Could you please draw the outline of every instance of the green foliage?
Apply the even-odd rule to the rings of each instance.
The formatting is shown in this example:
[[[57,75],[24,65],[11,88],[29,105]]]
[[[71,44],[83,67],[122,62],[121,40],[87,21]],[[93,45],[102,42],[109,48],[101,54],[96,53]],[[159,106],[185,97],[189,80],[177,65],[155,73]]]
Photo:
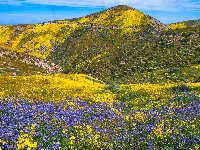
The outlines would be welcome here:
[[[120,87],[120,85],[114,84],[106,84],[104,88],[106,89],[104,90],[108,90],[116,94],[118,94]]]
[[[59,47],[53,52],[52,51],[47,59],[51,60],[64,67],[71,73],[80,73],[89,74],[97,78],[106,82],[110,82],[111,81],[121,83],[137,83],[141,81],[144,82],[158,83],[163,80],[164,82],[170,78],[169,82],[178,82],[182,81],[181,76],[182,68],[197,64],[199,59],[199,53],[195,48],[198,44],[199,38],[194,39],[190,39],[191,41],[184,44],[177,44],[185,37],[184,33],[191,32],[192,35],[200,29],[192,30],[179,30],[159,33],[159,38],[145,30],[139,32],[124,34],[123,35],[124,29],[90,29],[85,28],[78,30]],[[190,76],[195,76],[191,72]],[[177,36],[181,34],[181,38]],[[135,76],[140,76],[139,79]],[[178,80],[175,76],[178,75]],[[168,72],[168,75],[164,74]],[[178,71],[180,67],[180,71]]]
[[[200,81],[200,70],[199,65],[192,65],[194,66],[186,67],[172,67],[164,69],[160,69],[152,72],[142,73],[134,73],[133,77],[135,77],[128,80],[132,83],[183,83],[181,82],[186,83],[188,82],[195,83]]]
[[[173,93],[187,92],[190,92],[191,90],[191,88],[183,84],[181,84],[177,86],[171,88]]]
[[[162,101],[162,105],[161,103],[162,106],[160,108],[168,106],[172,107],[179,106],[179,107],[185,104],[187,104],[191,102],[197,102],[199,101],[199,97],[195,94],[187,93],[176,93],[176,96],[172,98],[165,101]]]

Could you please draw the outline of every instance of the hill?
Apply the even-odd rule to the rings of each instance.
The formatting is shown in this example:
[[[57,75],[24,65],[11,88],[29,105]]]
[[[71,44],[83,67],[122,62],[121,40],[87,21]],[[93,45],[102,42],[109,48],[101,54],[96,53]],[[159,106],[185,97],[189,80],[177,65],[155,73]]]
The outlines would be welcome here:
[[[119,28],[130,28],[137,31],[146,28],[144,27],[148,28],[152,27],[159,31],[168,29],[164,24],[154,18],[143,13],[139,11],[134,8],[124,5],[117,5],[119,6],[112,7],[106,10],[89,15],[84,17],[78,18],[71,20],[85,25],[92,26],[106,27]]]
[[[191,20],[180,22],[175,23],[167,24],[168,27],[172,29],[178,29],[185,28],[196,27],[200,26],[200,19],[196,20]]]
[[[140,149],[189,149],[196,150],[200,149],[200,131],[200,43],[200,27],[181,28],[174,30],[170,30],[164,25],[155,19],[127,6],[117,6],[104,11],[81,18],[69,20],[61,20],[33,25],[0,26],[0,33],[0,86],[0,149],[65,149],[69,150],[80,149]],[[110,18],[112,22],[108,23]],[[135,18],[138,14],[139,18]]]
[[[0,49],[0,75],[27,75],[44,74],[48,74],[60,72],[62,71],[62,68],[54,64],[41,59],[35,58],[25,54],[21,53],[13,52]]]
[[[65,68],[66,72],[91,74],[91,75],[104,81],[112,81],[125,82],[126,79],[134,78],[133,74],[136,73],[152,72],[158,69],[166,69],[172,67],[184,67],[193,65],[198,63],[199,59],[198,42],[196,42],[200,40],[199,37],[191,38],[199,29],[193,33],[190,31],[191,35],[187,36],[188,31],[177,31],[165,32],[161,33],[156,36],[152,34],[145,31],[134,33],[124,34],[124,29],[88,29],[84,28],[76,32],[65,41],[63,45],[59,47],[53,52],[51,52],[47,60],[51,60],[57,64],[59,64]]]
[[[121,82],[119,83],[132,82],[134,83],[138,81],[133,79],[136,74],[144,75],[161,70],[167,70],[174,67],[182,68],[196,65],[200,62],[199,53],[200,53],[199,46],[199,27],[185,28],[178,30],[168,30],[169,28],[156,19],[128,6],[123,5],[119,5],[100,12],[95,13],[84,17],[65,20],[56,20],[33,25],[0,26],[0,39],[0,46],[6,50],[24,53],[56,64],[63,68],[65,73],[82,73],[90,75],[106,82]]]
[[[45,59],[53,49],[57,46],[62,44],[65,40],[67,38],[75,31],[80,29],[89,27],[94,28],[108,28],[106,27],[113,28],[122,28],[128,32],[133,32],[144,29],[155,29],[158,31],[167,30],[166,26],[157,20],[138,11],[130,7],[126,6],[116,6],[101,12],[96,13],[91,15],[75,19],[59,21],[45,22],[40,24],[32,25],[26,25],[4,26],[0,26],[0,35],[4,35],[0,37],[0,47],[8,50],[27,53],[32,56],[36,56],[36,57]]]
[[[78,25],[74,23],[66,24],[58,24],[40,23],[42,24],[30,25],[26,25],[6,26],[0,26],[0,35],[2,35],[0,38],[0,47],[9,50],[13,51],[26,53],[32,56],[39,58],[45,59],[49,54],[55,47],[63,42],[64,42],[65,38],[66,38],[79,27]]]
[[[184,21],[184,23],[185,23],[187,27],[193,27],[200,26],[200,19],[196,20],[192,20]]]

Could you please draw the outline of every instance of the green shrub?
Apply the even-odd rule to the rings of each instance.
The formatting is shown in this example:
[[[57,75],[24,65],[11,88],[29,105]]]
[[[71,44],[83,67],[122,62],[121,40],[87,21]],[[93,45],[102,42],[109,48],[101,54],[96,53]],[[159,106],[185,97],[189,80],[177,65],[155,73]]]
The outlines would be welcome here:
[[[106,84],[104,88],[106,89],[104,90],[108,90],[116,94],[119,92],[120,86],[116,84]]]
[[[184,84],[180,84],[180,85],[173,87],[172,88],[172,92],[175,93],[189,92],[191,92],[191,88]]]

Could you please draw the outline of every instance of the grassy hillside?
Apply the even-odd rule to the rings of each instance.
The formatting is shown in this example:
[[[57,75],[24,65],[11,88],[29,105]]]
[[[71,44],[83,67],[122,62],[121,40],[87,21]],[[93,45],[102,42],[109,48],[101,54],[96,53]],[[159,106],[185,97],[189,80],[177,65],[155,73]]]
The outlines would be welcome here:
[[[102,28],[123,28],[125,32],[132,32],[144,29],[145,28],[154,28],[159,31],[162,30],[167,30],[166,26],[157,20],[138,11],[130,7],[126,6],[118,6],[111,8],[104,11],[89,15],[81,18],[69,20],[57,21],[48,22],[34,25],[27,25],[5,26],[0,26],[0,35],[2,35],[0,38],[0,47],[8,50],[27,53],[32,56],[37,56],[35,57],[46,59],[50,52],[52,52],[57,46],[62,44],[73,32],[82,28],[90,28],[94,29],[99,27]]]
[[[44,61],[45,60],[35,58],[30,56],[23,53],[20,53],[8,51],[6,50],[0,49],[0,75],[29,75],[40,74],[44,74],[60,72],[62,71],[62,68],[52,63]]]
[[[169,31],[153,34],[143,30],[142,32],[126,32],[122,29],[90,29],[84,28],[77,31],[64,42],[62,46],[58,48],[53,52],[52,51],[47,59],[52,61],[64,67],[67,72],[74,73],[83,73],[88,74],[107,82],[112,81],[121,82],[127,82],[131,81],[135,73],[140,73],[155,72],[156,70],[169,69],[174,67],[183,68],[189,66],[194,65],[199,63],[199,57],[198,42],[200,39],[198,35],[199,28],[174,31]]]
[[[157,29],[158,30],[167,30],[167,27],[163,24],[154,18],[151,17],[135,9],[125,5],[117,5],[119,6],[112,7],[106,10],[99,12],[83,17],[76,19],[71,20],[86,25],[98,26],[103,27],[122,28],[130,28],[137,31],[142,29],[146,27],[153,27]]]
[[[78,28],[81,27],[78,25],[73,23],[67,24],[50,24],[47,23],[43,24],[30,25],[18,26],[1,26],[0,29],[0,34],[5,36],[1,37],[0,47],[4,48],[5,49],[13,51],[26,53],[32,56],[45,59],[54,48],[58,45],[64,42],[65,38],[66,38]]]
[[[157,20],[133,8],[124,5],[120,5],[115,7],[83,17],[69,20],[60,20],[33,25],[1,26],[0,31],[3,36],[0,37],[0,47],[1,47],[7,50],[25,53],[29,55],[47,60],[63,67],[65,73],[83,73],[107,82],[129,83],[128,82],[134,83],[138,80],[133,78],[135,75],[143,77],[144,76],[150,76],[147,74],[155,74],[165,81],[165,77],[160,71],[166,73],[164,70],[169,70],[172,68],[187,68],[191,66],[196,65],[200,62],[199,53],[199,27],[185,28],[184,24],[178,24],[169,26],[173,29],[180,29],[178,30],[170,30],[163,24]],[[141,79],[137,81],[141,81],[154,83],[163,81],[157,77],[150,78],[152,79]],[[176,80],[170,78],[169,82],[183,81],[178,77]],[[190,79],[195,81],[197,79]]]
[[[180,22],[175,23],[167,24],[168,27],[172,29],[178,29],[185,28],[196,27],[200,26],[200,19],[196,20],[191,20]]]
[[[89,102],[95,102],[99,103],[104,102],[108,104],[119,103],[124,102],[133,109],[147,109],[145,110],[161,107],[166,100],[168,99],[188,93],[195,94],[200,97],[200,83],[193,83],[189,82],[184,84],[174,83],[152,84],[147,83],[129,84],[118,84],[112,85],[106,84],[102,81],[87,75],[81,74],[69,74],[65,75],[59,74],[55,74],[53,75],[48,75],[14,76],[8,76],[0,75],[0,98],[24,98],[31,99],[35,101],[40,101],[47,102],[51,101],[55,103],[61,103],[65,98],[83,100]]]

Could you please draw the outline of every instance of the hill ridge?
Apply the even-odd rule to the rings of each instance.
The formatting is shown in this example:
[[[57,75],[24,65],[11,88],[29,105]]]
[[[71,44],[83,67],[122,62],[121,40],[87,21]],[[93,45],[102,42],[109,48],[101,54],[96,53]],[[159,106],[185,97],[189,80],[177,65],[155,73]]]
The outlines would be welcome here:
[[[105,10],[98,12],[85,16],[78,18],[72,19],[71,21],[77,22],[81,24],[87,24],[98,25],[102,27],[112,27],[131,28],[138,29],[146,27],[154,27],[159,31],[166,30],[170,29],[168,27],[158,20],[148,15],[147,15],[140,11],[136,9],[126,5],[120,5],[112,7],[111,7]]]
[[[160,21],[136,9],[126,5],[117,5],[98,12],[93,13],[88,15],[77,18],[61,20],[58,20],[50,21],[43,24],[50,24],[48,23],[55,24],[60,24],[58,23],[64,24],[73,23],[81,25],[85,27],[91,27],[106,28],[104,27],[113,28],[127,28],[132,29],[138,31],[138,29],[143,29],[146,25],[146,28],[152,27],[159,31],[168,30],[169,28],[164,24]]]
[[[200,27],[200,19],[196,19],[198,20],[190,20],[179,22],[167,24],[167,26],[173,30],[176,29],[188,28],[195,27]]]
[[[22,52],[54,63],[62,68],[64,73],[80,73],[90,75],[103,81],[107,82],[111,81],[122,82],[128,81],[135,82],[133,75],[142,73],[146,76],[150,72],[154,72],[159,69],[166,69],[176,67],[182,67],[195,65],[200,61],[198,44],[200,39],[196,33],[199,33],[200,28],[191,29],[171,30],[158,20],[135,9],[128,6],[120,5],[83,17],[70,20],[58,20],[54,22],[41,23],[36,25],[12,26],[0,26],[0,47],[11,51]],[[150,75],[148,81],[153,79]]]

